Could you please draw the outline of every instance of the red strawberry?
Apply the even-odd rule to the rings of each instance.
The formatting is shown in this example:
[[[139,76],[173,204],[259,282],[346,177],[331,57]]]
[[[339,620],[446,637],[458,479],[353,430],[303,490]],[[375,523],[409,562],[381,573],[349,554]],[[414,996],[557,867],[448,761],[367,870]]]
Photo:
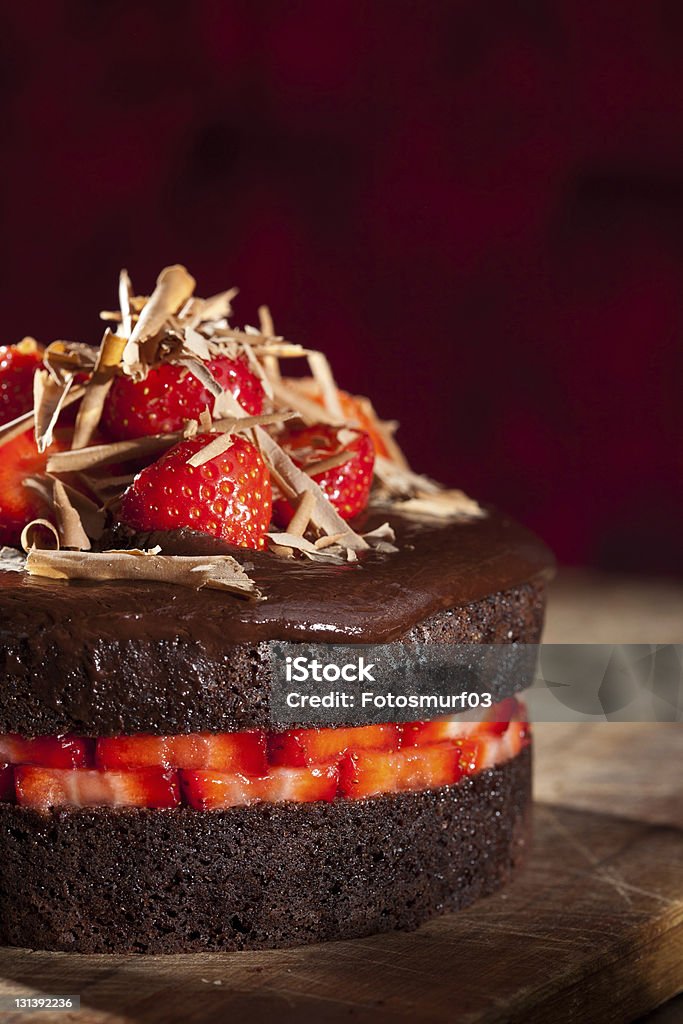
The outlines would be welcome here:
[[[45,515],[45,505],[35,492],[24,487],[23,482],[27,476],[45,472],[48,454],[38,454],[32,430],[29,430],[0,447],[0,545],[19,546],[21,532],[24,526],[31,520]],[[69,447],[57,436],[49,453]]]
[[[472,774],[492,766],[506,757],[501,757],[500,742],[498,738],[490,734],[481,734],[458,742],[457,746],[460,751],[460,765],[464,774]]]
[[[44,736],[28,739],[15,734],[0,735],[0,760],[13,765],[29,764],[52,768],[83,768],[93,764],[93,741],[69,735],[55,736]]]
[[[265,733],[256,730],[232,734],[197,734],[162,737],[150,735],[138,735],[101,739],[97,741],[96,761],[100,769],[125,768],[130,769],[157,766],[191,769],[204,769],[237,772],[253,775],[264,774],[267,768],[265,752]]]
[[[518,715],[519,709],[519,704],[515,697],[509,697],[495,705],[490,711],[486,721],[481,724],[483,730],[495,735],[501,735],[507,730],[511,720]]]
[[[403,761],[399,775],[399,788],[403,790],[412,790],[430,788],[436,788],[456,782],[462,774],[457,753],[450,744],[432,744],[413,751],[405,750],[402,755]]]
[[[437,788],[456,782],[462,773],[459,763],[459,754],[457,748],[449,744],[433,744],[414,749],[396,752],[365,751],[347,756],[341,764],[339,789],[341,794],[353,800],[388,792]]]
[[[180,775],[183,794],[187,804],[199,810],[220,809],[262,801],[276,803],[288,801],[299,802],[332,801],[337,793],[338,771],[335,765],[316,768],[296,767],[272,767],[267,775],[260,777],[248,777],[243,775],[226,773],[181,771]]]
[[[339,759],[347,751],[354,751],[366,749],[391,750],[397,748],[397,725],[387,724],[352,728],[293,730],[271,734],[268,739],[268,750],[270,763],[277,765],[311,765]]]
[[[265,546],[265,533],[269,526],[271,509],[271,490],[269,472],[257,448],[244,438],[234,437],[232,447],[199,467],[188,466],[187,460],[216,438],[216,434],[204,433],[181,442],[139,473],[122,498],[119,514],[120,521],[139,531],[172,530],[185,527],[214,536],[241,547],[261,548]]]
[[[377,428],[376,415],[368,399],[363,396],[353,395],[341,389],[337,389],[337,397],[344,416],[352,428],[360,428],[369,434],[376,455],[391,457],[383,437]],[[306,380],[301,382],[304,386],[304,392],[307,397],[324,408],[325,404],[322,395],[315,385],[312,390],[306,387]]]
[[[214,407],[214,396],[187,368],[176,364],[164,364],[151,370],[144,381],[136,382],[125,376],[117,377],[108,394],[103,413],[103,426],[112,438],[122,440],[143,436],[180,430],[187,419],[197,419],[207,406],[211,412]],[[259,379],[251,370],[245,358],[230,359],[226,356],[219,356],[205,363],[216,381],[236,398],[250,415],[261,414],[263,402],[263,390]]]
[[[17,345],[0,346],[0,424],[11,421],[33,407],[33,378],[35,371],[42,363],[42,354],[36,343],[31,339],[26,339]]]
[[[361,396],[355,396],[339,389],[338,395],[342,411],[347,418],[354,426],[358,426],[368,433],[372,442],[375,454],[390,458],[390,454],[381,435],[376,428],[372,417],[365,407],[368,403],[368,399],[365,399]]]
[[[406,723],[400,726],[401,734],[401,744],[404,748],[448,741],[454,741],[465,738],[476,729],[478,723],[472,722],[465,722],[449,719],[438,719],[431,721],[421,721]]]
[[[530,741],[530,727],[528,722],[512,720],[509,724],[508,728],[501,738],[501,745],[502,759],[515,757]]]
[[[341,795],[352,799],[397,791],[403,755],[398,752],[363,751],[346,757],[340,767],[339,791]]]
[[[14,771],[12,766],[0,764],[0,801],[7,802],[14,802],[15,798],[14,777]]]
[[[342,464],[321,473],[312,474],[312,479],[318,483],[328,499],[342,517],[348,520],[360,513],[367,505],[372,482],[374,462],[374,449],[369,435],[363,431],[356,431],[354,439],[344,444],[339,440],[337,428],[324,424],[285,431],[279,438],[280,443],[297,465],[305,470],[332,457],[350,452],[353,456]],[[273,511],[276,521],[284,527],[288,524],[293,514],[292,506],[284,499],[278,499],[274,504]]]
[[[15,768],[15,784],[18,803],[40,810],[47,810],[52,807],[122,806],[159,808],[174,807],[180,803],[177,775],[175,771],[151,768],[134,771],[105,772],[89,769],[68,770],[26,766]]]

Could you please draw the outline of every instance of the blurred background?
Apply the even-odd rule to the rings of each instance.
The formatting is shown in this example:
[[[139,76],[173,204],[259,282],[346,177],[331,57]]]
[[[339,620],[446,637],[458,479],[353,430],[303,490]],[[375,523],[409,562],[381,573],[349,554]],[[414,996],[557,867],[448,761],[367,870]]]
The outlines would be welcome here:
[[[138,291],[149,292],[162,265],[184,261],[206,295],[237,283],[236,323],[254,323],[259,302],[271,304],[276,328],[288,338],[327,350],[341,387],[371,395],[381,416],[401,420],[399,439],[415,467],[501,506],[540,532],[565,564],[654,573],[683,572],[683,411],[683,4],[671,2],[404,2],[397,0],[118,3],[76,1],[4,6],[0,39],[0,114],[2,119],[0,297],[2,340],[63,338],[99,342],[98,310],[115,302],[118,269],[127,266]]]

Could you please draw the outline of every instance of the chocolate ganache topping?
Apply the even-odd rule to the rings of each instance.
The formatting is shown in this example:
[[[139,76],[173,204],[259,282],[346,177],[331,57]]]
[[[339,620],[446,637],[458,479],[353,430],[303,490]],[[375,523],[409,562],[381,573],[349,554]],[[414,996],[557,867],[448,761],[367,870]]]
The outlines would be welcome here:
[[[5,572],[0,572],[0,643],[4,646],[27,629],[64,644],[82,646],[96,639],[195,640],[217,652],[232,645],[279,639],[308,641],[381,643],[395,640],[437,611],[461,606],[549,574],[554,563],[549,551],[532,533],[502,515],[492,513],[486,517],[466,522],[429,523],[392,516],[399,552],[388,554],[368,550],[357,562],[346,565],[329,565],[281,559],[267,553],[239,551],[239,555],[267,600],[251,603],[209,590],[193,590],[150,581],[55,581]],[[176,554],[205,554],[236,549],[189,532],[149,537],[149,542],[164,541],[164,550]],[[367,518],[367,530],[379,525],[380,517],[373,515]]]

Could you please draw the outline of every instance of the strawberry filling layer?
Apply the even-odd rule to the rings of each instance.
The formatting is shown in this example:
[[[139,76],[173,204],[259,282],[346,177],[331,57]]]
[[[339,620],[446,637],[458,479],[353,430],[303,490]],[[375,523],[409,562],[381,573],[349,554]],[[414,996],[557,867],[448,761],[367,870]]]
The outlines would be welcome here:
[[[139,735],[92,739],[67,735],[26,738],[13,734],[0,735],[0,800],[34,808],[107,806],[169,808],[185,805],[200,810],[222,809],[259,802],[302,802],[358,799],[392,792],[431,789],[455,783],[461,778],[505,762],[518,754],[531,739],[523,705],[512,697],[493,708],[488,721],[466,722],[449,719],[334,729],[300,729],[268,733],[258,730],[234,733],[167,736]]]

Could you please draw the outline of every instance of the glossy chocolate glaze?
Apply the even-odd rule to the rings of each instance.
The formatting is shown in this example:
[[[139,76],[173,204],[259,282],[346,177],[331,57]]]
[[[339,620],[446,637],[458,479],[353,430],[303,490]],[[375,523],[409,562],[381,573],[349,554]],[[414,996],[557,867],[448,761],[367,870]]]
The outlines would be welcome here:
[[[246,567],[267,599],[256,604],[214,590],[195,590],[159,583],[55,581],[0,571],[0,646],[23,631],[64,630],[64,641],[77,645],[94,638],[164,640],[179,638],[205,641],[212,647],[280,639],[311,641],[382,643],[397,639],[421,621],[443,609],[453,609],[552,573],[553,560],[549,551],[533,534],[504,516],[493,513],[482,519],[444,524],[418,522],[391,514],[399,551],[392,554],[365,552],[357,564],[336,566],[280,558],[270,554],[231,548],[187,531],[166,535],[147,535],[145,544],[160,543],[165,553],[214,553],[231,550]],[[371,530],[387,517],[374,514],[362,526]]]

